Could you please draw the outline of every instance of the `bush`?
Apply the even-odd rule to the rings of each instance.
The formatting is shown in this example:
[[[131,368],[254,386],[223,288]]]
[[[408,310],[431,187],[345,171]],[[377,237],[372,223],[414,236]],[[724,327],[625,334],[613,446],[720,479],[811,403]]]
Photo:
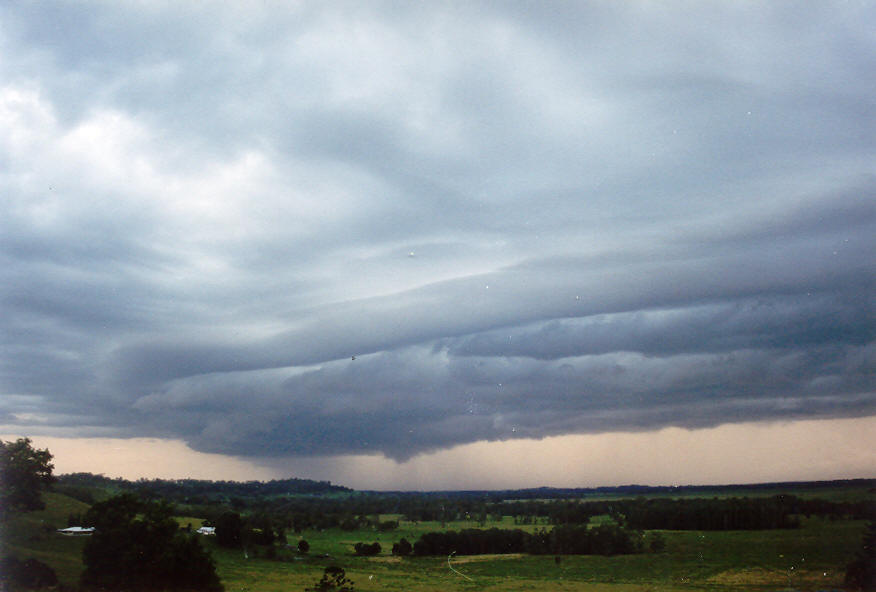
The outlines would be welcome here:
[[[301,539],[298,543],[297,547],[300,554],[306,554],[308,553],[310,549],[310,545],[305,539]]]

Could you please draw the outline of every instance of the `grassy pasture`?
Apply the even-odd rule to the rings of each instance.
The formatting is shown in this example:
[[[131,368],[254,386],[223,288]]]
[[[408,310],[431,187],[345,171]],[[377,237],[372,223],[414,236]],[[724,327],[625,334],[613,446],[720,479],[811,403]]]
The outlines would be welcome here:
[[[181,516],[175,516],[174,518],[180,526],[181,528],[185,528],[190,525],[192,530],[196,530],[203,526],[204,519],[195,517]]]
[[[390,555],[391,544],[403,536],[413,541],[424,531],[441,529],[439,523],[402,523],[397,531],[382,534],[369,530],[347,532],[335,529],[301,533],[312,547],[308,558],[296,560],[291,550],[285,561],[243,556],[243,552],[213,548],[219,571],[228,592],[240,592],[301,590],[317,581],[328,564],[341,565],[356,583],[356,589],[365,592],[382,590],[418,592],[480,590],[614,590],[618,592],[653,590],[823,590],[842,586],[845,565],[857,549],[865,523],[808,519],[799,530],[705,532],[693,531],[663,531],[667,544],[665,552],[613,557],[589,556],[563,556],[558,564],[553,556],[497,555],[453,558],[451,566],[464,576],[451,572],[445,557],[399,559]],[[353,543],[379,541],[384,551],[373,559],[353,556]],[[447,529],[474,528],[474,522],[447,523]],[[290,535],[289,542],[294,548],[298,538]],[[326,552],[332,558],[317,558]]]
[[[667,544],[664,552],[612,557],[590,556],[563,556],[558,563],[553,556],[495,555],[453,558],[449,568],[447,557],[399,558],[391,556],[392,544],[405,536],[412,544],[423,532],[481,527],[473,519],[441,523],[401,521],[397,531],[327,529],[300,533],[310,544],[310,554],[302,559],[295,551],[300,536],[287,532],[289,548],[274,547],[272,560],[265,549],[244,551],[219,548],[212,537],[202,539],[213,555],[227,592],[300,592],[317,582],[327,564],[342,565],[360,592],[545,591],[642,592],[650,590],[759,591],[795,590],[814,591],[841,588],[845,566],[858,548],[865,525],[862,521],[831,521],[813,518],[803,520],[800,530],[703,532],[695,531],[662,531]],[[63,584],[75,586],[82,568],[81,552],[87,538],[59,536],[54,529],[66,526],[67,515],[85,511],[88,506],[61,494],[46,493],[47,510],[15,516],[2,537],[2,553],[13,552],[21,558],[34,557],[53,566]],[[380,542],[383,552],[374,558],[357,557],[352,553],[355,542]],[[509,516],[499,522],[488,520],[482,528],[519,528],[530,532],[545,525],[515,525]],[[200,518],[177,517],[181,525],[201,526]],[[398,520],[400,516],[382,515],[380,520]],[[594,523],[608,519],[596,516]]]
[[[33,557],[51,566],[56,572],[60,581],[67,584],[76,583],[83,568],[81,557],[86,537],[71,537],[59,535],[56,530],[67,526],[68,515],[86,512],[88,505],[62,494],[49,492],[42,495],[47,509],[25,513],[14,517],[6,526],[0,537],[0,552],[5,555],[11,553],[23,558]]]

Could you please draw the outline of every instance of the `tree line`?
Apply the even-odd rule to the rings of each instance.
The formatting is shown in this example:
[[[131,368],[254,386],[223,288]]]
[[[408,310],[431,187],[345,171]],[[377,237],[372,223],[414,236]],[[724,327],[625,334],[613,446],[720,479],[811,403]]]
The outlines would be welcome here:
[[[134,482],[83,473],[60,476],[55,489],[87,503],[94,503],[94,489],[117,492],[131,491],[147,498],[171,500],[189,515],[215,520],[224,512],[230,510],[250,514],[269,514],[276,525],[298,533],[310,529],[339,528],[349,530],[372,528],[391,530],[391,526],[379,524],[377,515],[396,514],[411,522],[434,521],[444,523],[459,520],[473,520],[481,527],[511,515],[517,524],[586,524],[593,516],[607,515],[636,529],[659,523],[655,528],[673,528],[706,530],[792,528],[798,515],[832,518],[867,519],[873,506],[865,501],[838,502],[787,495],[767,497],[701,498],[628,498],[615,500],[551,499],[552,494],[597,490],[569,490],[539,489],[504,492],[358,492],[323,481],[292,479],[244,483],[196,480],[141,480]],[[598,490],[631,492],[684,491],[691,488],[661,488],[637,486],[598,489]],[[761,491],[768,486],[739,486],[739,490]],[[826,488],[844,482],[819,482],[808,486],[822,485]],[[549,496],[543,499],[526,499],[537,492]],[[524,496],[516,499],[501,498],[504,494]],[[847,483],[870,484],[869,480],[855,480]]]
[[[244,482],[189,479],[142,479],[131,481],[119,478],[113,479],[100,475],[82,472],[63,475],[58,478],[57,489],[63,492],[79,493],[90,488],[95,488],[120,492],[133,492],[147,498],[161,498],[179,503],[204,504],[229,502],[235,498],[246,500],[297,495],[321,495],[335,493],[352,493],[351,489],[333,484],[329,481],[317,481],[298,478],[264,481],[253,480]]]
[[[644,540],[641,534],[613,524],[603,524],[592,528],[580,525],[564,525],[531,533],[518,529],[464,529],[460,531],[446,531],[425,533],[413,544],[413,554],[421,556],[454,554],[461,555],[502,554],[518,553],[563,555],[570,554],[595,555],[613,555],[639,553],[644,550]]]

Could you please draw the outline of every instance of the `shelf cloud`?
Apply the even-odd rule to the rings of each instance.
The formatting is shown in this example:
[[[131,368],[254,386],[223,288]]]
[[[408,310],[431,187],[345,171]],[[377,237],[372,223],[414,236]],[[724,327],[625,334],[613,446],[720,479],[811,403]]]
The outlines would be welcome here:
[[[476,442],[773,421],[876,416],[876,145],[875,14],[864,5],[693,5],[686,3],[457,3],[419,4],[331,2],[299,5],[9,4],[0,7],[0,327],[0,427],[8,433],[181,440],[201,452],[256,458],[381,454],[396,461]]]

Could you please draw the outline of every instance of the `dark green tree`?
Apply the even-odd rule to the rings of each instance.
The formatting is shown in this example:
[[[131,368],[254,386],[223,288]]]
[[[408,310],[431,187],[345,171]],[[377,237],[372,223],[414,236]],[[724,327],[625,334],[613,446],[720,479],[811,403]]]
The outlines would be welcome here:
[[[274,525],[270,517],[264,513],[260,513],[251,517],[246,521],[245,528],[244,537],[248,543],[259,545],[272,545],[276,538]]]
[[[0,518],[4,518],[14,511],[42,510],[45,506],[41,498],[41,492],[52,484],[55,480],[52,474],[53,466],[51,462],[53,455],[46,449],[34,449],[29,438],[20,438],[13,442],[0,441]]]
[[[337,566],[329,566],[324,569],[324,574],[314,587],[305,589],[305,592],[354,592],[354,582],[346,578],[345,570]]]
[[[85,519],[96,528],[83,549],[84,570],[81,577],[81,583],[84,589],[145,591],[150,590],[175,590],[221,592],[223,588],[218,578],[212,559],[194,535],[182,532],[172,516],[172,507],[165,502],[144,502],[130,494],[123,494],[96,504],[89,509]]]
[[[233,512],[225,512],[216,521],[215,527],[216,529],[216,539],[218,544],[225,547],[238,548],[243,544],[243,521],[239,513]]]
[[[392,545],[392,554],[398,556],[402,556],[402,557],[410,555],[413,551],[413,547],[409,541],[405,538],[403,538],[398,542]]]
[[[298,542],[297,549],[298,547],[298,552],[302,554],[306,554],[308,553],[310,548],[310,544],[304,539],[302,539]]]

